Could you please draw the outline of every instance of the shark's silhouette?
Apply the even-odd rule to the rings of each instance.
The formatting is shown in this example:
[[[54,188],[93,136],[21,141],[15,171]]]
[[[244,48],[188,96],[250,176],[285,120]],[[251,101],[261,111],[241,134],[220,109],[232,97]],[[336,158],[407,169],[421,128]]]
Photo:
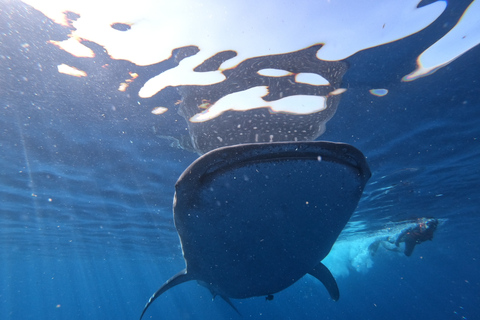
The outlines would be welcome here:
[[[363,154],[351,145],[327,142],[285,142],[236,145],[217,149],[202,156],[186,169],[177,182],[174,204],[174,220],[181,241],[186,268],[171,278],[150,298],[143,311],[140,320],[152,302],[167,290],[186,281],[195,280],[209,289],[213,295],[219,295],[231,305],[230,298],[240,299],[257,296],[265,296],[269,299],[276,293],[288,287],[308,273],[323,283],[333,300],[339,299],[339,291],[335,280],[330,272],[321,262],[325,258],[356,207],[365,185],[371,174]]]

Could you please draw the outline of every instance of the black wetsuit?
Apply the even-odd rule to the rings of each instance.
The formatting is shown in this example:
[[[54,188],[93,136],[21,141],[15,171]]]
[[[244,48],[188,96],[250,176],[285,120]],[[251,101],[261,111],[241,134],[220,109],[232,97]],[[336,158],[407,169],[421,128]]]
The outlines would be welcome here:
[[[416,244],[429,240],[433,240],[433,235],[438,225],[438,219],[425,219],[419,220],[417,226],[404,230],[398,237],[394,244],[398,247],[401,242],[405,242],[405,249],[404,254],[407,256],[411,256]]]

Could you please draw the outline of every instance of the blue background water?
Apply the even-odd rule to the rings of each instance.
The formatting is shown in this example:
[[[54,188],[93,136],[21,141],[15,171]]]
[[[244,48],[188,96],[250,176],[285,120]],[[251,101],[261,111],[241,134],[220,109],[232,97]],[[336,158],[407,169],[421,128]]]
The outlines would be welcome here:
[[[136,96],[142,79],[125,93],[118,92],[118,80],[128,78],[127,72],[139,68],[125,62],[111,61],[99,48],[95,59],[74,58],[44,42],[50,39],[66,39],[66,32],[34,10],[16,2],[3,2],[1,8],[0,95],[0,319],[137,319],[149,296],[168,278],[184,267],[179,241],[173,224],[171,209],[175,180],[198,155],[171,145],[173,141],[165,138],[185,131],[185,121],[173,111],[159,117],[149,113],[152,108],[167,101],[141,101]],[[409,38],[359,53],[348,59],[350,68],[343,80],[343,86],[349,88],[321,140],[350,142],[367,156],[373,174],[356,213],[327,260],[340,288],[341,299],[332,303],[322,285],[307,276],[269,301],[260,298],[233,301],[245,318],[252,319],[480,319],[479,239],[480,123],[480,48],[475,48],[433,75],[408,83],[400,82],[401,77],[413,70],[415,57],[455,24],[468,2],[454,2],[433,26]],[[156,301],[146,315],[154,319],[241,319],[228,305],[219,299],[212,302],[209,291],[192,282],[173,289]],[[399,253],[380,251],[372,258],[365,250],[378,234],[395,234],[402,225],[401,220],[432,215],[444,221],[431,241],[417,246],[412,256],[408,258]],[[89,77],[79,79],[57,73],[56,64],[69,63],[89,72]],[[376,98],[367,91],[373,88],[388,88],[389,95]],[[159,70],[142,69],[143,82],[155,73]],[[104,62],[113,65],[109,70],[99,68]],[[176,93],[172,90],[168,102],[176,101]]]

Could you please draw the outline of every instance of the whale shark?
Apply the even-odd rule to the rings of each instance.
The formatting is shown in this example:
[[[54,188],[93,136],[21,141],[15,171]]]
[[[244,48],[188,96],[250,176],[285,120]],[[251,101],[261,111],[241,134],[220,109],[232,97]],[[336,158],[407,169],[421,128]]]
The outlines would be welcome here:
[[[186,267],[167,281],[149,299],[141,315],[140,320],[151,304],[166,291],[184,282],[194,280],[209,289],[214,296],[220,296],[238,311],[230,300],[262,296],[271,301],[274,294],[287,288],[307,274],[317,278],[325,287],[333,300],[339,300],[339,289],[330,271],[320,262],[326,257],[357,206],[365,186],[371,174],[364,155],[357,149],[349,144],[316,141],[312,142],[288,142],[244,144],[224,147],[208,152],[196,160],[185,170],[176,183],[173,208],[175,226],[179,235]]]

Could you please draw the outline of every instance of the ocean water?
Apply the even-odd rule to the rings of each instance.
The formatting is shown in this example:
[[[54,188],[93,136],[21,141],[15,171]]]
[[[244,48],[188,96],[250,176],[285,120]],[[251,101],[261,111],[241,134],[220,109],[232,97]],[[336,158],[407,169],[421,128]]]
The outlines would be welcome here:
[[[153,68],[139,67],[126,61],[110,59],[98,45],[90,44],[97,52],[96,58],[76,58],[47,43],[51,39],[66,39],[68,32],[31,7],[16,1],[2,1],[1,5],[0,104],[0,319],[138,319],[147,300],[164,282],[185,266],[172,215],[174,185],[180,175],[199,155],[182,146],[181,139],[188,134],[187,122],[174,111],[158,116],[151,113],[152,108],[183,98],[172,87],[155,99],[139,99],[137,94],[143,83],[171,62]],[[348,88],[320,140],[350,143],[367,156],[372,175],[356,211],[325,261],[337,280],[341,296],[337,303],[330,300],[327,291],[316,279],[306,276],[268,301],[263,297],[233,301],[242,317],[220,298],[213,301],[210,292],[194,282],[185,283],[165,293],[148,309],[145,319],[480,319],[480,217],[478,213],[480,206],[480,47],[474,48],[432,75],[410,82],[400,82],[401,78],[415,68],[415,58],[454,25],[470,2],[451,1],[443,15],[428,28],[410,37],[358,53],[346,59],[349,69],[343,78],[342,87]],[[373,255],[368,249],[373,242],[386,236],[394,237],[421,217],[436,217],[440,224],[432,240],[417,245],[412,255],[380,249]],[[57,65],[67,62],[89,72],[89,77],[78,78],[58,73]],[[123,92],[118,91],[118,84],[128,73],[141,71],[140,79]],[[373,88],[388,88],[389,94],[377,98],[368,92]]]

